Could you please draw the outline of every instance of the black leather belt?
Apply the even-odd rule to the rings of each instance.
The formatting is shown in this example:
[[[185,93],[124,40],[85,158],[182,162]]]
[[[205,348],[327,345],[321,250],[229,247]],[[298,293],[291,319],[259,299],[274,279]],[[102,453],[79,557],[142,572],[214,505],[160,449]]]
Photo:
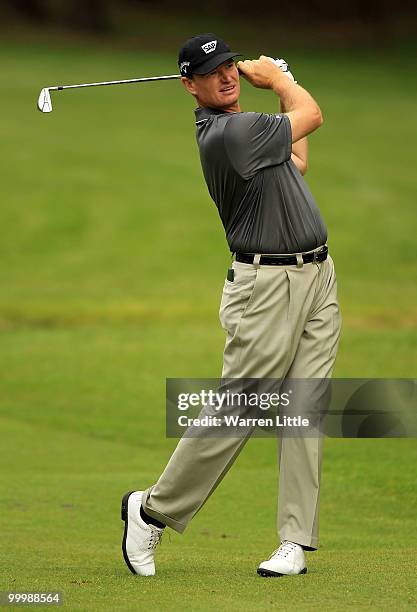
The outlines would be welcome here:
[[[286,265],[297,265],[297,259],[296,255],[261,255],[259,263],[261,265],[275,265],[279,266]],[[303,263],[322,262],[328,257],[328,247],[324,246],[321,250],[308,253],[301,253],[302,257]],[[236,253],[236,261],[244,263],[252,264],[254,260],[254,254]]]

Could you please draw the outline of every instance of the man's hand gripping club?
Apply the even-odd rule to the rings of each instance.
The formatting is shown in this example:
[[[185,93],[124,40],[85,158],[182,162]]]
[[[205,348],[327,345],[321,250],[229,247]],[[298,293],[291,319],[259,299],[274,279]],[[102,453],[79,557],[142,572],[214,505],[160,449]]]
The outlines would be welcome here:
[[[308,92],[285,75],[272,58],[262,55],[256,60],[238,61],[237,66],[240,73],[255,87],[263,89],[271,89],[280,97],[282,106],[291,123],[293,143],[314,131],[322,124],[323,120],[319,106]]]

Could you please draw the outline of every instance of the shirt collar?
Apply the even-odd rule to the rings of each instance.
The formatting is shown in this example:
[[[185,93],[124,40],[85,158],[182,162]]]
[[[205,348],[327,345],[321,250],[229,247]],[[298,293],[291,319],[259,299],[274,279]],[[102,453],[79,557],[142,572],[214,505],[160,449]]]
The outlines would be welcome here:
[[[207,107],[199,107],[195,109],[195,112],[196,122],[209,119],[212,116],[217,115],[226,114],[224,110]]]

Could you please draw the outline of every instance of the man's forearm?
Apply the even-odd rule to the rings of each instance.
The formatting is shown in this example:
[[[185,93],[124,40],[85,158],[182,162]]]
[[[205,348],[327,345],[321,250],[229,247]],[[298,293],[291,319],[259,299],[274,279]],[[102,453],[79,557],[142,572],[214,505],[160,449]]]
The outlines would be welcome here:
[[[306,173],[308,166],[308,141],[307,137],[305,137],[292,144],[292,153],[291,158],[294,163],[302,175]],[[287,111],[286,107],[282,100],[280,100],[280,105],[281,113],[286,113]]]
[[[307,136],[306,138],[301,139],[292,145],[292,153],[291,158],[294,163],[302,175],[306,174],[308,167],[308,145]]]
[[[293,82],[282,73],[273,82],[271,88],[279,97],[286,114],[288,114],[291,120],[293,143],[298,141],[321,125],[323,121],[320,108],[317,103],[308,91]]]
[[[280,78],[275,80],[273,84],[272,89],[279,97],[286,113],[293,111],[301,107],[305,108],[308,107],[314,108],[320,115],[320,109],[313,97],[309,93],[309,92],[286,77],[283,79],[280,74]],[[284,73],[281,74],[285,77]]]

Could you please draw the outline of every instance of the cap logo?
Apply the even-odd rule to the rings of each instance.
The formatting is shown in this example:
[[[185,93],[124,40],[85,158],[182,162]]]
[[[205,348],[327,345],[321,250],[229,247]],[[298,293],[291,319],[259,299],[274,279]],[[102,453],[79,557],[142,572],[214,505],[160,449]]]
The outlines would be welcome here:
[[[180,70],[181,74],[187,74],[188,69],[187,71],[189,64],[190,66],[190,61],[185,61],[180,64]]]
[[[215,50],[217,46],[217,40],[213,40],[201,46],[202,50],[207,54],[211,53],[211,52],[215,51]]]

